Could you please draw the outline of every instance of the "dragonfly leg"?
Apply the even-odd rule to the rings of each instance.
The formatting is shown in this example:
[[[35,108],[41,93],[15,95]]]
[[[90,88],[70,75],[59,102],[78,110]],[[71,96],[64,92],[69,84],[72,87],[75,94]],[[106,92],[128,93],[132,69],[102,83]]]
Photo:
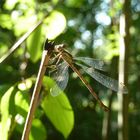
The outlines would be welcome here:
[[[53,57],[50,61],[50,65],[51,64],[53,64],[55,59],[58,58],[57,62],[56,60],[56,64],[58,64],[58,61],[59,60],[61,59],[59,58],[61,54],[62,53],[59,53]],[[48,65],[43,65],[46,66]],[[50,67],[49,65],[48,67]],[[51,66],[52,66],[53,65],[51,65]]]
[[[62,56],[60,52],[58,55],[58,60],[56,61],[56,65],[59,63],[62,58]]]

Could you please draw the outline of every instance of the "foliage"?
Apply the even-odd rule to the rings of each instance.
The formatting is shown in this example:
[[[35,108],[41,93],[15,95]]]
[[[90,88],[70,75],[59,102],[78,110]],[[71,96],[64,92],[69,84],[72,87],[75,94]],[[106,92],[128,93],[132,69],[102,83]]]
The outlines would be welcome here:
[[[24,121],[29,108],[29,91],[28,91],[31,86],[33,82],[32,79],[27,79],[26,81],[18,84],[18,88],[15,86],[10,87],[1,98],[1,116],[2,114],[1,123],[1,134],[0,136],[5,140],[7,140],[9,136],[9,132],[17,129],[21,134],[23,127],[23,125]],[[74,121],[74,116],[72,108],[65,94],[63,93],[61,94],[55,98],[51,96],[51,94],[47,92],[47,90],[50,91],[50,89],[55,83],[49,78],[45,77],[43,85],[46,86],[46,84],[48,89],[47,89],[41,106],[42,106],[42,112],[43,110],[46,115],[52,122],[56,128],[57,129],[63,134],[65,138],[67,138],[73,127]],[[39,119],[41,119],[42,115],[41,110],[37,110],[36,118],[34,119],[33,124],[30,135],[30,139],[32,140],[41,138],[45,140],[46,138],[47,133],[44,125],[43,124]],[[25,85],[28,84],[28,86]]]
[[[90,0],[86,1],[82,0],[51,0],[53,1],[45,0],[12,0],[0,0],[0,57],[2,57],[20,37],[28,31],[29,31],[32,26],[39,21],[48,13],[48,15],[40,26],[37,27],[27,39],[27,40],[22,43],[19,48],[2,63],[0,63],[0,136],[3,140],[14,139],[20,139],[23,129],[23,125],[25,121],[29,106],[32,90],[34,86],[35,80],[34,76],[36,76],[38,71],[42,50],[43,44],[46,38],[53,40],[55,40],[56,44],[65,43],[68,45],[68,49],[73,55],[93,57],[107,60],[108,76],[111,72],[116,78],[117,64],[112,68],[110,65],[113,58],[119,55],[119,17],[122,10],[122,6],[119,1],[115,0],[112,4],[112,1]],[[41,140],[52,139],[70,139],[78,139],[82,140],[91,139],[101,139],[103,130],[102,129],[102,125],[104,117],[104,113],[89,94],[86,88],[81,83],[77,76],[70,71],[71,76],[65,92],[54,98],[50,95],[49,90],[55,83],[49,78],[45,76],[39,103],[36,112],[35,117],[30,135],[30,140],[43,139]],[[128,88],[130,93],[129,112],[129,129],[131,133],[129,133],[130,139],[137,139],[140,135],[139,125],[140,105],[139,101],[140,99],[139,93],[140,73],[139,75],[140,61],[139,34],[140,30],[139,25],[140,17],[139,0],[134,0],[131,4],[131,8],[132,18],[130,32],[132,41],[130,45],[129,68]],[[117,139],[117,110],[118,108],[116,99],[116,95],[113,99],[110,135],[109,134],[110,139]],[[87,77],[86,78],[98,93],[101,99],[107,104],[109,100],[108,96],[109,91]]]
[[[48,97],[45,97],[42,103],[42,105],[41,105],[44,111],[47,116],[51,121],[54,125],[58,131],[59,131],[63,134],[65,138],[67,138],[71,131],[73,127],[74,121],[74,116],[72,108],[65,94],[63,93],[62,93],[59,95],[55,97],[52,97],[50,93],[48,93],[50,94],[46,96]],[[54,84],[52,80],[47,78],[47,79],[43,80],[45,81],[45,85],[50,86],[52,86]]]

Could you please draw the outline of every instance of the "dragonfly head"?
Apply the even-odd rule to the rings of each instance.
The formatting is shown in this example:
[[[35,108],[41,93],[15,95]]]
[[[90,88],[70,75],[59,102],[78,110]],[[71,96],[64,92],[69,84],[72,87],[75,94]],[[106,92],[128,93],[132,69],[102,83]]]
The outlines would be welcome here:
[[[55,51],[58,52],[62,51],[66,46],[63,44],[58,44],[60,45],[55,45]]]

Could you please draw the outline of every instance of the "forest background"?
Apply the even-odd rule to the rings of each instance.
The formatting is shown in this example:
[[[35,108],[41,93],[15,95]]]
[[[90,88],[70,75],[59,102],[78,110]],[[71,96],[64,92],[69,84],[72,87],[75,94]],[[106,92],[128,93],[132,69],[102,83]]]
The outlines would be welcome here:
[[[140,66],[140,1],[138,0],[79,0],[0,0],[0,139],[5,140],[20,140],[22,133],[24,124],[28,110],[36,76],[38,72],[42,51],[43,45],[46,39],[54,40],[56,44],[67,44],[67,50],[74,56],[81,56],[104,60],[106,64],[107,71],[103,73],[117,80],[123,73],[123,81],[127,87],[129,92],[125,95],[115,93],[104,87],[100,84],[86,75],[85,76],[103,102],[110,108],[110,112],[104,112],[95,99],[90,94],[79,79],[76,74],[69,70],[70,77],[67,87],[62,94],[57,97],[53,97],[48,93],[51,86],[51,78],[45,77],[43,84],[42,93],[39,101],[30,135],[30,140],[55,140],[53,139],[61,140],[65,139],[72,140],[78,139],[83,140],[95,139],[96,140],[118,140],[138,139],[140,135],[140,74],[139,70]],[[2,60],[18,39],[20,42],[16,50],[3,61]],[[21,37],[30,31],[38,22],[41,22],[24,41],[20,41]],[[48,76],[48,71],[45,75]]]

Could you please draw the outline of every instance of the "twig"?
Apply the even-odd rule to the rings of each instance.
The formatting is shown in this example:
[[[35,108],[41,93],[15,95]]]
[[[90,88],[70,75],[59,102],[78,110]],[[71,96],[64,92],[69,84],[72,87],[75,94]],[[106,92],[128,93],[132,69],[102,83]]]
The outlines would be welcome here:
[[[47,65],[49,61],[50,57],[51,56],[54,44],[55,43],[48,42],[48,39],[45,44],[45,50],[43,51],[42,58],[38,74],[34,89],[33,94],[32,96],[30,105],[26,120],[24,127],[23,133],[22,135],[22,139],[20,140],[28,140],[31,127],[33,118],[34,116],[35,111],[37,104],[39,94],[41,89],[43,77],[45,73]]]
[[[29,37],[31,33],[37,29],[43,22],[45,19],[46,18],[49,16],[52,10],[44,16],[42,20],[39,21],[39,22],[29,29],[29,31],[28,31],[21,37],[20,38],[11,48],[7,53],[0,58],[0,63],[1,63],[7,59],[14,51],[15,53],[15,49],[16,51],[24,41]]]

